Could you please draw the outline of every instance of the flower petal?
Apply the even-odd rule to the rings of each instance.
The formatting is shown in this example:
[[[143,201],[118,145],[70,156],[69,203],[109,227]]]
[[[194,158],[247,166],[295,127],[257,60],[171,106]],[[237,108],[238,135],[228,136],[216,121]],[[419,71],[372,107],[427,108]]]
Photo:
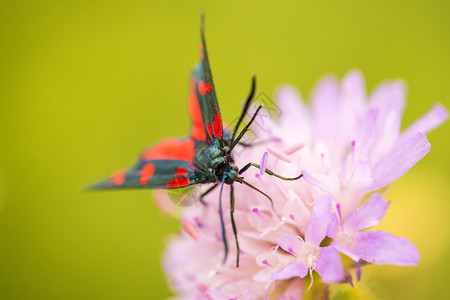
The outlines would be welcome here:
[[[291,234],[284,234],[284,235],[279,238],[278,238],[277,242],[283,250],[296,256],[299,256],[302,250],[303,244],[303,242],[301,241],[295,236]]]
[[[396,111],[391,111],[386,113],[381,123],[379,122],[376,130],[377,134],[377,138],[375,143],[370,151],[370,157],[371,161],[375,164],[381,159],[382,159],[394,148],[398,141],[400,135],[401,127],[401,114]]]
[[[283,209],[283,216],[289,216],[290,219],[295,220],[301,232],[304,232],[311,216],[311,211],[310,207],[306,205],[304,201],[300,199],[300,198],[292,189],[288,189],[287,196],[288,201]]]
[[[342,261],[339,254],[335,248],[328,246],[330,247],[324,247],[320,248],[319,252],[319,256],[316,264],[315,269],[321,277],[324,283],[333,283],[342,281],[345,277]]]
[[[314,204],[311,218],[307,226],[305,234],[305,241],[314,245],[319,246],[322,241],[325,237],[327,233],[328,227],[331,221],[332,212],[331,201],[329,197],[324,195],[319,197]]]
[[[424,134],[432,130],[442,124],[448,117],[448,111],[440,104],[438,103],[433,106],[433,108],[429,111],[422,117],[407,128],[402,134],[400,138],[404,139],[412,136],[419,132],[424,133]]]
[[[333,137],[332,131],[336,130],[337,117],[336,112],[338,109],[339,89],[339,85],[337,81],[334,77],[325,77],[319,82],[314,91],[312,99],[313,121],[313,130],[315,131],[314,138],[321,141],[329,142]]]
[[[389,233],[382,231],[369,231],[360,233],[360,239],[357,245],[350,250],[367,262],[380,265],[384,264],[388,264],[402,266],[414,266],[418,264],[420,257],[420,255],[417,249],[408,239],[401,237],[397,237]]]
[[[343,97],[350,101],[353,105],[357,107],[363,105],[366,97],[366,88],[364,78],[362,74],[359,70],[350,70],[343,78],[341,84],[342,89],[341,90]]]
[[[360,257],[351,250],[353,249],[348,249],[345,245],[341,245],[338,243],[334,242],[330,245],[333,247],[339,252],[347,256],[356,262],[360,260]]]
[[[430,151],[431,146],[425,135],[419,133],[396,147],[372,168],[374,183],[368,190],[374,190],[385,186],[404,175],[404,174]]]
[[[384,115],[389,112],[393,110],[401,114],[402,114],[405,104],[406,84],[400,80],[396,80],[398,81],[387,82],[379,85],[374,91],[371,96],[370,102],[370,106],[379,110],[382,115]],[[382,117],[384,120],[384,116]]]
[[[374,109],[369,109],[365,114],[364,118],[359,121],[359,125],[356,132],[357,136],[355,142],[355,160],[367,159],[370,151],[373,145],[376,140],[376,124],[378,113],[378,111]]]
[[[276,91],[277,108],[279,109],[282,116],[279,120],[281,127],[291,134],[295,134],[295,137],[301,137],[307,141],[309,140],[311,121],[311,115],[302,98],[298,91],[294,88],[290,86],[283,86]],[[292,126],[294,124],[297,126]]]
[[[339,225],[339,221],[337,215],[338,214],[333,213],[331,217],[331,219],[327,232],[327,236],[328,236],[333,239],[335,239],[337,231],[338,231]]]
[[[369,227],[377,225],[384,216],[389,205],[389,203],[382,198],[379,194],[373,194],[369,199],[367,203],[356,209],[351,212],[348,216],[345,221],[345,228],[350,227],[355,230],[360,231]]]
[[[309,183],[313,185],[318,187],[326,192],[332,197],[336,199],[338,197],[340,189],[340,184],[337,178],[326,175],[319,172],[314,171],[310,169],[303,169],[302,172],[304,180]]]
[[[207,297],[208,295],[210,299],[219,300],[228,300],[231,298],[219,290],[214,288],[209,288],[207,292]]]
[[[372,185],[374,180],[372,174],[372,167],[369,159],[359,160],[355,162],[355,166],[351,177],[346,187],[350,190],[355,191],[359,191],[364,190],[368,187]]]
[[[300,279],[294,279],[290,281],[288,286],[281,293],[282,296],[277,300],[301,300],[303,299],[304,291],[304,280]]]
[[[308,271],[308,266],[302,263],[295,261],[293,261],[289,263],[278,273],[273,274],[271,281],[278,280],[282,280],[289,279],[294,277],[298,277],[303,278],[307,275]]]
[[[255,274],[253,275],[252,279],[257,282],[262,282],[264,283],[270,281],[272,276],[271,272],[272,270],[265,268],[266,269],[262,269]]]

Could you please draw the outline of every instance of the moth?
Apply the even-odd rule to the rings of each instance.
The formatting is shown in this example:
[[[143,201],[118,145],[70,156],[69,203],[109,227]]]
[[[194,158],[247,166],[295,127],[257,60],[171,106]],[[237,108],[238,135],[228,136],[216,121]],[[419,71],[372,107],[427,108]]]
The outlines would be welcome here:
[[[199,184],[214,184],[201,195],[199,200],[203,203],[202,198],[216,188],[220,186],[219,203],[219,211],[224,249],[224,263],[226,260],[228,251],[222,206],[222,193],[224,184],[230,185],[230,217],[237,250],[236,267],[239,267],[239,244],[237,234],[237,229],[234,217],[234,207],[235,201],[233,184],[237,182],[257,191],[269,199],[273,206],[272,199],[266,194],[243,179],[242,174],[251,167],[261,168],[258,164],[251,162],[240,168],[233,162],[233,150],[239,143],[254,121],[262,106],[258,107],[248,123],[239,131],[240,126],[244,120],[255,94],[256,86],[256,77],[252,76],[250,92],[244,103],[242,111],[232,133],[224,129],[220,110],[214,85],[206,47],[204,33],[204,26],[202,21],[201,30],[201,40],[199,46],[200,61],[194,69],[190,78],[190,90],[188,104],[188,109],[192,122],[189,136],[183,139],[169,138],[162,139],[159,143],[143,152],[134,166],[128,170],[115,172],[107,179],[90,187],[95,190],[110,189],[176,189]],[[265,168],[265,173],[286,180],[296,180],[302,177],[302,174],[292,178],[281,176]]]

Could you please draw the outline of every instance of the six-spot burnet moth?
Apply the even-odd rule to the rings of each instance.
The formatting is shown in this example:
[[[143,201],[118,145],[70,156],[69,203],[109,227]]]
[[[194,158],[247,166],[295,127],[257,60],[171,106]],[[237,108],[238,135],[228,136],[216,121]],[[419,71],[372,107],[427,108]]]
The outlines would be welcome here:
[[[225,250],[224,261],[226,260],[228,250],[222,208],[222,190],[225,183],[231,185],[230,196],[230,216],[237,249],[237,257],[236,266],[239,267],[239,245],[237,235],[237,230],[233,214],[235,201],[233,184],[236,182],[246,185],[267,197],[273,205],[272,199],[263,192],[246,181],[241,175],[251,167],[261,168],[259,164],[249,163],[240,169],[235,165],[232,156],[232,151],[241,140],[263,106],[259,106],[246,126],[238,133],[239,128],[247,113],[254,96],[256,88],[256,78],[252,78],[251,90],[244,104],[242,112],[236,124],[232,133],[224,130],[219,106],[214,86],[204,38],[204,27],[202,22],[201,30],[200,55],[200,61],[192,73],[190,80],[190,90],[188,108],[192,123],[190,135],[183,139],[167,138],[142,153],[134,167],[126,171],[119,171],[114,173],[107,179],[91,187],[93,189],[173,189],[202,184],[213,183],[214,185],[200,195],[198,200],[202,201],[203,197],[214,189],[220,186],[219,210],[222,232],[222,238]],[[302,177],[302,174],[292,178],[281,176],[264,167],[261,171],[284,180],[296,180]]]

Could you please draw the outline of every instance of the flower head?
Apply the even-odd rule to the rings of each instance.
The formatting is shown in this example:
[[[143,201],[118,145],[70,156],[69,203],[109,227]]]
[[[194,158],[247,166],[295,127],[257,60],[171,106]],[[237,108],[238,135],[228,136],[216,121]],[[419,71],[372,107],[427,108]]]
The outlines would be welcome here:
[[[276,95],[280,116],[272,119],[270,113],[262,114],[252,126],[253,135],[265,143],[234,151],[234,156],[237,166],[242,167],[249,162],[261,162],[261,169],[250,169],[244,173],[245,179],[272,197],[274,209],[265,197],[243,185],[235,183],[235,216],[240,246],[240,267],[236,268],[235,248],[230,217],[224,220],[230,249],[227,261],[223,262],[224,249],[222,244],[220,219],[218,213],[218,193],[212,191],[204,199],[209,205],[196,205],[182,209],[183,231],[169,243],[164,262],[171,284],[181,299],[302,299],[307,287],[304,282],[308,273],[317,272],[324,283],[343,282],[346,275],[339,252],[357,262],[362,261],[378,264],[413,265],[418,264],[419,256],[416,248],[407,240],[382,231],[363,231],[377,224],[387,211],[388,203],[375,193],[364,203],[368,195],[401,177],[430,150],[430,144],[424,134],[442,123],[447,117],[447,111],[438,103],[423,117],[401,132],[400,124],[405,102],[405,85],[399,81],[382,84],[367,98],[363,78],[359,72],[354,71],[347,74],[340,84],[335,78],[327,77],[319,83],[312,97],[311,105],[306,105],[295,90],[289,87],[281,88]],[[290,182],[265,174],[266,168],[286,176],[294,176],[303,173],[303,179]],[[324,244],[326,235],[331,242]],[[224,205],[225,212],[230,206]]]

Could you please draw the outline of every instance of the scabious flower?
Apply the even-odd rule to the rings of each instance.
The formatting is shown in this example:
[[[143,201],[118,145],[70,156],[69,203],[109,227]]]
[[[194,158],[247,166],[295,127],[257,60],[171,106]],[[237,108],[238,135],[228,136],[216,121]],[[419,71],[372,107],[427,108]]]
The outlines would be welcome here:
[[[196,205],[181,209],[183,230],[169,242],[164,261],[164,267],[178,299],[302,299],[312,281],[305,284],[306,278],[316,272],[323,283],[329,284],[349,281],[348,267],[341,260],[345,255],[354,261],[360,278],[360,260],[373,264],[418,265],[419,253],[413,244],[406,239],[381,231],[364,231],[380,222],[389,205],[377,192],[400,177],[429,152],[430,146],[425,134],[446,120],[448,112],[438,103],[424,116],[401,132],[400,125],[405,102],[405,85],[400,81],[382,83],[368,98],[363,77],[358,71],[351,71],[339,82],[330,76],[321,80],[313,94],[310,105],[306,105],[292,87],[281,88],[275,95],[279,116],[273,118],[271,111],[261,114],[251,128],[257,141],[265,141],[249,148],[235,150],[234,155],[237,166],[242,167],[249,162],[261,162],[261,170],[250,169],[244,173],[246,180],[261,189],[273,198],[274,210],[266,198],[245,186],[235,183],[235,216],[240,246],[240,267],[236,268],[236,252],[230,219],[226,213],[225,224],[230,249],[227,261],[223,262],[224,250],[221,238],[221,227],[218,212],[218,192],[212,192],[204,198],[208,205]],[[290,183],[263,173],[266,167],[279,174],[293,176],[303,173],[303,178]],[[158,199],[165,200],[166,195],[159,194]],[[230,208],[225,204],[224,212]]]

